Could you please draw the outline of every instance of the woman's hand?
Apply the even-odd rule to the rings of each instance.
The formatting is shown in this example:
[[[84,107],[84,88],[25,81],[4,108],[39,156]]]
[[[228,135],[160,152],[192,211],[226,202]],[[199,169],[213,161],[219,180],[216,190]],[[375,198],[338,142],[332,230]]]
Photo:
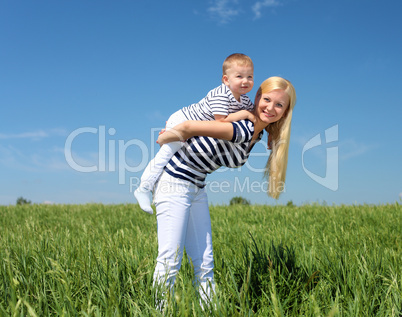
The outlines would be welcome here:
[[[267,149],[272,150],[272,135],[270,134],[268,134],[268,144]]]
[[[161,146],[164,144],[160,144],[159,141],[159,136],[163,134],[165,131],[166,133],[166,129],[162,129],[159,133],[158,138],[156,142],[157,143]]]
[[[176,141],[182,141],[182,142],[186,141],[189,137],[188,132],[186,134],[186,130],[187,122],[185,122],[175,126],[174,128],[168,130],[164,129],[162,129],[159,133],[159,134],[158,138],[156,142],[160,145],[162,146],[164,144]]]

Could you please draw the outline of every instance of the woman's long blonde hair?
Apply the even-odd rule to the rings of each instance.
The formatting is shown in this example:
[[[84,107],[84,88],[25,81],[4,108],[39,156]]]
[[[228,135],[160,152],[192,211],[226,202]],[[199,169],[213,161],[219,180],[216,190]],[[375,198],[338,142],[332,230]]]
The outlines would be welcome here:
[[[265,130],[271,135],[272,141],[272,149],[265,168],[264,176],[267,177],[269,183],[268,190],[268,195],[276,199],[277,199],[285,188],[286,170],[287,170],[288,154],[291,128],[292,114],[296,101],[296,93],[292,84],[287,80],[280,77],[270,77],[263,82],[259,88],[256,95],[259,96],[264,93],[268,93],[274,90],[280,89],[286,92],[289,97],[289,106],[284,115],[281,119],[268,125]]]

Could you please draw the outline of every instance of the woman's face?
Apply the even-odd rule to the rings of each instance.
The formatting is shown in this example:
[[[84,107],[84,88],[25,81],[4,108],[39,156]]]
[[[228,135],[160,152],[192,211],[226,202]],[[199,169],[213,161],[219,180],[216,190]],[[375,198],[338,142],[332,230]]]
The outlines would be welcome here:
[[[285,114],[289,106],[289,96],[284,90],[278,89],[256,96],[255,102],[256,108],[256,116],[262,121],[268,124],[275,122],[281,119]]]

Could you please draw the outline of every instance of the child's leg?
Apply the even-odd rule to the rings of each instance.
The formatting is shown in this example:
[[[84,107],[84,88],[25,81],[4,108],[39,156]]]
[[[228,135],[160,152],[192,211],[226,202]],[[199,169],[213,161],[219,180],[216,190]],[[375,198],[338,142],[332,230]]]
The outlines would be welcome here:
[[[182,144],[181,142],[173,142],[166,144],[161,147],[158,152],[155,156],[149,163],[145,169],[141,177],[140,187],[148,191],[152,191],[157,179],[158,179],[164,168],[175,153],[181,148]]]
[[[182,146],[182,142],[172,142],[162,146],[156,155],[154,159],[149,162],[142,175],[140,185],[137,190],[135,190],[134,194],[137,200],[140,205],[141,209],[153,215],[153,211],[151,207],[151,193],[156,182],[165,167],[171,158]],[[170,116],[169,120],[167,121],[166,128],[167,130],[173,128],[174,126],[187,120],[181,110],[179,110]]]

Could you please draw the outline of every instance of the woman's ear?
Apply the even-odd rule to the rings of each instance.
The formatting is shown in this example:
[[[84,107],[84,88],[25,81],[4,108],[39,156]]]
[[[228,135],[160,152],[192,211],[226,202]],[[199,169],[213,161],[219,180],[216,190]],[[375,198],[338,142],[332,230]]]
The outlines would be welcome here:
[[[283,114],[282,118],[286,118],[289,112],[289,107],[286,108],[288,109],[286,109],[284,114]]]
[[[254,103],[255,107],[258,106],[259,100],[260,102],[261,94],[257,92],[255,98]]]

